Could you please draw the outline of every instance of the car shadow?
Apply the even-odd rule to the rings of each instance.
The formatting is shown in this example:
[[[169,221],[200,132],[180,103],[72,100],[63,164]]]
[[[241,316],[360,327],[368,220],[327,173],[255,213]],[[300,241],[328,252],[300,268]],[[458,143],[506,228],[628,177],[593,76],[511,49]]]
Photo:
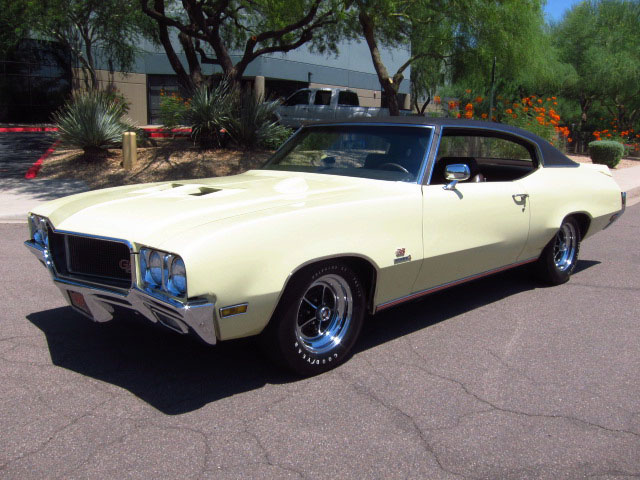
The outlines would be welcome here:
[[[601,262],[599,261],[587,260],[579,260],[573,273],[574,274],[578,273],[591,267],[601,264]]]
[[[29,314],[26,318],[45,334],[53,364],[92,378],[124,388],[166,415],[182,414],[196,410],[209,403],[240,393],[260,388],[267,384],[279,384],[297,381],[298,377],[265,360],[254,339],[246,339],[223,342],[211,347],[134,318],[119,319],[103,324],[91,323],[68,306]],[[356,354],[499,300],[541,286],[531,278],[526,269],[520,268],[445,290],[382,312],[367,321],[355,350]],[[582,260],[578,266],[581,271],[600,262]]]

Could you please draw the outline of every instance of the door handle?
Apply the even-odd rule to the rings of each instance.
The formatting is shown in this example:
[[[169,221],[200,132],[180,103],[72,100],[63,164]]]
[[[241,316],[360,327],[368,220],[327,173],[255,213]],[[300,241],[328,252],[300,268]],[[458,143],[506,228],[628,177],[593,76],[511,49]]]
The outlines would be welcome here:
[[[522,194],[515,194],[511,196],[516,204],[517,205],[522,206],[522,211],[524,212],[526,208],[527,201],[526,200],[529,196],[528,194],[524,193]]]

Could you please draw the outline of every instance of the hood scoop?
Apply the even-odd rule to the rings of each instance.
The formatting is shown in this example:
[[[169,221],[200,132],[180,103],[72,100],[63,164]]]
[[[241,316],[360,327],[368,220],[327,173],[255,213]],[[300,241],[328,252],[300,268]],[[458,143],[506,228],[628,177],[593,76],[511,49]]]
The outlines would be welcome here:
[[[193,191],[188,193],[188,195],[193,196],[202,196],[221,191],[221,189],[218,189],[210,187],[200,187]]]
[[[136,192],[143,194],[165,192],[169,193],[171,195],[179,195],[202,196],[221,191],[221,189],[203,185],[202,184],[180,183],[165,183],[167,184],[158,185],[143,189]]]

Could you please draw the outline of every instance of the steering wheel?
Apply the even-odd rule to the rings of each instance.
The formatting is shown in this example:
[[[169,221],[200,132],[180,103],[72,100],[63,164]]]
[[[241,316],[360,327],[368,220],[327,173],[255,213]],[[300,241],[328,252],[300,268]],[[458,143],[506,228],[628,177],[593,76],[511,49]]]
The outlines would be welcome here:
[[[378,169],[386,169],[383,167],[392,167],[405,173],[410,174],[410,173],[406,168],[401,165],[397,163],[389,162],[388,162],[378,166]]]

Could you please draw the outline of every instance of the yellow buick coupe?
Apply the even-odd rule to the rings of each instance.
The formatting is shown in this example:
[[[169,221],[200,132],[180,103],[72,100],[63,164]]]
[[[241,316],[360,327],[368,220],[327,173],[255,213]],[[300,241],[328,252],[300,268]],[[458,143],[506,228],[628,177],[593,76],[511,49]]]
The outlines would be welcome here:
[[[315,124],[301,128],[259,169],[234,176],[119,187],[65,197],[40,206],[29,215],[31,238],[25,244],[43,262],[72,308],[97,322],[106,322],[122,311],[132,311],[182,334],[193,334],[207,343],[258,335],[270,356],[302,375],[311,375],[331,369],[349,357],[367,315],[488,274],[530,263],[540,280],[556,285],[567,281],[575,268],[581,241],[612,224],[625,209],[625,197],[605,166],[576,164],[546,141],[526,131],[496,123],[405,117],[396,119]]]

